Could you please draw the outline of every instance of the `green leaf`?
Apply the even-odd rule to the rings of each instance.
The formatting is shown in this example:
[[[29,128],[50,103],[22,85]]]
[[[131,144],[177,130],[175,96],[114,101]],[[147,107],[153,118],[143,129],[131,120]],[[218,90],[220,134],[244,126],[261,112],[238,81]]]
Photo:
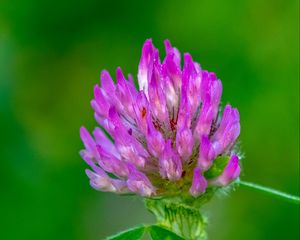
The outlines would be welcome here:
[[[124,231],[113,236],[106,238],[106,240],[129,240],[127,239],[134,240],[140,240],[143,235],[145,231],[145,226],[138,226]]]
[[[218,156],[213,162],[213,164],[208,171],[205,172],[204,175],[206,179],[211,179],[221,175],[227,164],[230,158],[229,156]]]
[[[154,225],[149,228],[149,229],[152,240],[184,240],[183,238],[172,232],[162,227],[155,225]]]

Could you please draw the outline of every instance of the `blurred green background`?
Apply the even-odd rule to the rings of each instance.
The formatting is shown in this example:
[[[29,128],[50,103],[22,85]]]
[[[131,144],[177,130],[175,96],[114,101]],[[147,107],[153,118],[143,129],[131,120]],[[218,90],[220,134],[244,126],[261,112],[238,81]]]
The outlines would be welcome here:
[[[79,127],[84,124],[90,130],[96,125],[89,102],[93,96],[93,87],[99,80],[101,69],[108,69],[113,75],[117,66],[121,66],[125,73],[133,73],[136,77],[141,48],[144,40],[151,37],[163,56],[163,40],[167,38],[183,52],[190,52],[195,60],[201,63],[202,67],[216,72],[224,84],[223,104],[229,102],[240,110],[242,128],[241,145],[245,155],[242,178],[299,195],[299,22],[298,1],[275,0],[223,1],[200,0],[188,1],[105,1],[87,0],[75,3],[70,1],[2,0],[0,4],[0,91],[1,159],[0,178],[1,190],[0,201],[1,239],[64,239],[81,240],[98,239],[142,222],[147,223],[153,222],[154,218],[145,210],[139,198],[120,197],[113,194],[98,192],[90,188],[84,170],[87,166],[80,158],[78,153],[82,146],[79,136]],[[228,197],[217,197],[203,209],[209,217],[209,235],[212,240],[252,239],[299,239],[299,207],[240,187]]]

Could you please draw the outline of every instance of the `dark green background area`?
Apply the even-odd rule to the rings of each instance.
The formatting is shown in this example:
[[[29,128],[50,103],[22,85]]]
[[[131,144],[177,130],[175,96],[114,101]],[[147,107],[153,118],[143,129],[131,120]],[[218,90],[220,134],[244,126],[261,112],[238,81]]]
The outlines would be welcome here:
[[[45,240],[50,239],[90,240],[99,239],[140,223],[152,223],[154,219],[144,208],[139,198],[120,197],[113,194],[98,192],[90,188],[84,170],[87,166],[80,158],[78,153],[82,146],[79,136],[79,127],[84,124],[90,130],[96,125],[89,102],[93,96],[93,86],[99,82],[100,70],[107,69],[114,75],[117,66],[121,66],[125,73],[136,75],[142,44],[146,38],[151,38],[163,57],[163,40],[167,38],[183,52],[190,52],[195,60],[201,63],[202,67],[215,72],[223,82],[222,104],[230,103],[239,109],[241,116],[241,147],[244,154],[242,179],[266,185],[294,194],[299,194],[299,44],[298,1],[275,0],[223,1],[200,0],[188,1],[106,1],[86,0],[78,3],[74,1],[2,0],[0,4],[0,124],[1,128],[0,157],[1,161],[0,176],[0,199],[1,239]],[[209,234],[211,240],[299,239],[299,207],[247,189],[238,189],[227,197],[217,196],[204,208],[209,220]]]

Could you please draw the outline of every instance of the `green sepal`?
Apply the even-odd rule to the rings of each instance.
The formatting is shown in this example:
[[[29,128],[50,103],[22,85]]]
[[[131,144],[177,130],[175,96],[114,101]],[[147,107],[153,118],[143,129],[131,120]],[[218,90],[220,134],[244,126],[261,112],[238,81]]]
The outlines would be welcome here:
[[[162,199],[158,200],[150,199],[145,199],[146,206],[149,211],[155,215],[157,220],[158,226],[168,229],[182,238],[188,240],[202,240],[206,239],[206,220],[201,214],[198,207],[185,204],[180,198],[172,198],[168,199]]]
[[[204,175],[206,179],[211,179],[220,176],[224,170],[230,159],[230,157],[228,156],[219,156],[213,161],[213,165],[205,172],[204,171]]]

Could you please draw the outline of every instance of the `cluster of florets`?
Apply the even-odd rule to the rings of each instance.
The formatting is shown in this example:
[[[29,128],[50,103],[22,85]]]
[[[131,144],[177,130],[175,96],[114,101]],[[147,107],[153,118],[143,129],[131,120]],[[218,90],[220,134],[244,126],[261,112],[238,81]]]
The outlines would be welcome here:
[[[80,134],[85,147],[81,152],[81,156],[93,170],[86,170],[91,186],[97,190],[121,193],[128,193],[133,192],[145,197],[166,196],[173,193],[190,193],[194,198],[204,193],[208,187],[226,186],[238,177],[240,173],[239,158],[234,152],[233,148],[240,131],[239,111],[226,104],[221,118],[219,106],[222,92],[222,84],[215,74],[202,69],[198,63],[194,62],[190,54],[184,53],[184,66],[181,70],[181,59],[179,51],[171,45],[169,41],[165,40],[166,56],[161,64],[158,51],[153,45],[151,40],[147,40],[144,44],[138,70],[139,91],[135,86],[132,76],[128,75],[128,81],[124,76],[120,68],[116,69],[116,84],[106,70],[101,72],[101,85],[96,85],[94,89],[94,98],[91,103],[97,121],[101,128],[94,128],[93,138],[83,126],[80,130]],[[227,159],[221,171],[214,173],[214,164],[218,158]]]

